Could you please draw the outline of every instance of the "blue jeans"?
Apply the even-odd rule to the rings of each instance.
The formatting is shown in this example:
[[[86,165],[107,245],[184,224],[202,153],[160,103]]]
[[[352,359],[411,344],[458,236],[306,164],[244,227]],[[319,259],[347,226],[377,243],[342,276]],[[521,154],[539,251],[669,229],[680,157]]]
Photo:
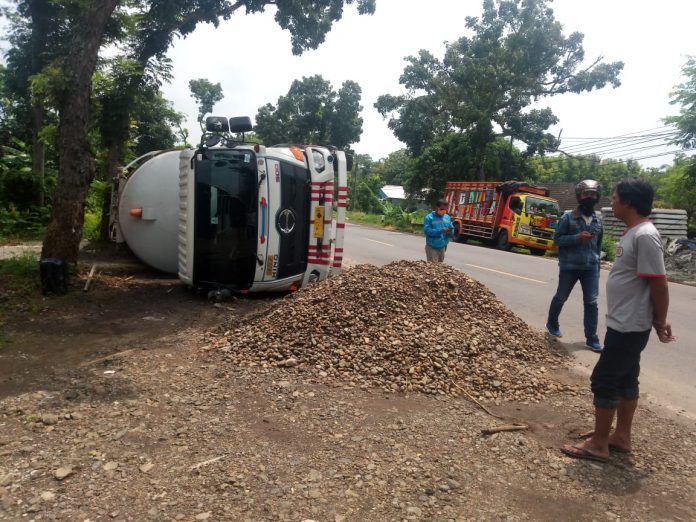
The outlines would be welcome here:
[[[583,293],[584,315],[584,327],[585,335],[588,340],[597,338],[598,316],[598,308],[597,303],[599,284],[599,265],[594,268],[586,270],[563,270],[559,271],[559,279],[557,291],[551,302],[548,315],[547,324],[553,327],[559,328],[559,316],[564,305],[577,281],[580,281]]]

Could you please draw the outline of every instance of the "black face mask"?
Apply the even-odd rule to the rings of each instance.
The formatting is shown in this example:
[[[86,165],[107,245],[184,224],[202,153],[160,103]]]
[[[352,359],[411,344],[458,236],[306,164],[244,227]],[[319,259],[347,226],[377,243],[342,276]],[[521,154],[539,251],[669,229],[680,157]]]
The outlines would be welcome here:
[[[595,198],[584,198],[579,201],[579,205],[581,213],[587,216],[593,215],[592,214],[597,201]]]

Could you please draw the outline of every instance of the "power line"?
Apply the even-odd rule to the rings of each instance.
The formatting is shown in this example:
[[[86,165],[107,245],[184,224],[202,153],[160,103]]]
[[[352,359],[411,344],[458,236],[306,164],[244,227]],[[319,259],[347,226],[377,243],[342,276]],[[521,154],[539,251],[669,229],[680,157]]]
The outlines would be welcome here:
[[[642,130],[620,135],[615,136],[603,137],[566,137],[563,139],[572,140],[600,140],[620,138],[633,136],[637,134],[650,132],[668,128],[674,128],[674,125],[663,125],[663,126],[647,129]]]
[[[640,140],[628,143],[613,145],[608,145],[604,147],[588,149],[583,149],[577,150],[564,148],[558,150],[568,154],[601,155],[625,153],[637,150],[643,150],[647,148],[657,148],[669,146],[669,143],[662,139],[651,139],[649,140]]]

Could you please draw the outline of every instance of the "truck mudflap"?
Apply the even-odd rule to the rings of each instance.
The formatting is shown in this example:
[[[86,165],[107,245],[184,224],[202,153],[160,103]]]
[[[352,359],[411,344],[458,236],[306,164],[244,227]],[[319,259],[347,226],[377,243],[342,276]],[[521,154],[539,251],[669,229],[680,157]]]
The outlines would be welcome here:
[[[330,274],[340,271],[342,263],[346,208],[347,204],[347,164],[344,152],[333,152],[323,147],[307,146],[305,150],[311,177],[311,207],[309,227],[308,262],[306,271],[302,279],[302,286],[326,279]],[[334,224],[333,215],[334,191],[338,186],[338,209],[336,222]]]

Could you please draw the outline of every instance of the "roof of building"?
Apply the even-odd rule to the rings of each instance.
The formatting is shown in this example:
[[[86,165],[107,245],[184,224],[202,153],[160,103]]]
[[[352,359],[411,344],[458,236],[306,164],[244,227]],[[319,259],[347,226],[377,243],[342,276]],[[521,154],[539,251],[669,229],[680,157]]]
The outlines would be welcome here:
[[[393,185],[384,185],[380,190],[384,198],[389,199],[406,199],[406,195],[403,186]]]

